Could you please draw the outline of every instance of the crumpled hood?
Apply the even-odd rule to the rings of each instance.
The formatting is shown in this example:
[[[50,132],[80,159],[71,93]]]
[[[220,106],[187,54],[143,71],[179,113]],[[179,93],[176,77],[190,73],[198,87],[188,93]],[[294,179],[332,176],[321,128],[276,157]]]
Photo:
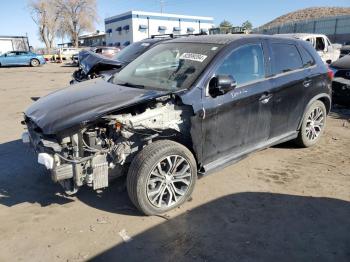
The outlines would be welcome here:
[[[167,92],[126,87],[112,84],[100,79],[83,82],[57,91],[39,99],[25,111],[25,115],[31,119],[35,124],[41,128],[44,134],[55,134],[68,128],[76,126],[83,123],[95,120],[100,117],[113,111],[135,104],[165,95]]]
[[[80,61],[80,65],[85,74],[90,74],[92,70],[98,66],[102,69],[111,69],[121,67],[123,66],[123,63],[119,61],[115,60],[109,59],[103,56],[90,51],[85,51],[82,55],[81,53],[82,58]]]
[[[342,47],[341,50],[343,50],[350,51],[350,45],[346,45]]]
[[[337,60],[331,64],[331,68],[332,67],[336,69],[350,69],[350,55],[347,55]]]

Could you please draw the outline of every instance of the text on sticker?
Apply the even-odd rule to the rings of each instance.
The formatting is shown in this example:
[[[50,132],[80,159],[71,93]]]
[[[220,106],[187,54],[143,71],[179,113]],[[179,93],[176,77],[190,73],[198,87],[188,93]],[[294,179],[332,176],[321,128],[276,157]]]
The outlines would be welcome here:
[[[191,53],[183,53],[180,57],[180,59],[189,60],[200,62],[203,62],[207,57],[206,55]]]

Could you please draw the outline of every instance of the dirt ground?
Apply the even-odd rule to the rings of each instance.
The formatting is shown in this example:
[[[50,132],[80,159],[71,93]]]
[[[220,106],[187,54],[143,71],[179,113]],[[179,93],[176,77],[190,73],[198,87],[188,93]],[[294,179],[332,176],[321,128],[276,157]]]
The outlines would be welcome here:
[[[337,108],[329,116],[325,135],[317,146],[307,149],[298,149],[289,144],[280,145],[251,155],[238,163],[214,174],[204,177],[198,181],[192,199],[181,207],[163,216],[147,217],[141,216],[133,207],[122,184],[118,181],[104,191],[95,192],[89,189],[83,189],[74,197],[63,196],[60,186],[53,184],[43,168],[37,164],[35,155],[20,140],[23,129],[21,125],[22,113],[32,102],[31,97],[39,97],[68,84],[74,66],[49,64],[38,68],[21,67],[17,68],[0,68],[0,261],[84,261],[88,260],[107,261],[338,261],[350,261],[350,110]]]

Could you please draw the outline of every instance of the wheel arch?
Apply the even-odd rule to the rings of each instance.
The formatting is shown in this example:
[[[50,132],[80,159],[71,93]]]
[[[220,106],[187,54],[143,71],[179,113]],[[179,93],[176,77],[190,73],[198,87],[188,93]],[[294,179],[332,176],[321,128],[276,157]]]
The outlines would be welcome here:
[[[193,139],[188,138],[184,138],[183,134],[177,131],[175,131],[174,130],[173,135],[171,135],[154,140],[156,141],[167,140],[175,142],[180,144],[187,148],[192,154],[195,160],[197,165],[197,169],[199,170],[200,166],[198,155],[197,156],[196,152],[193,147],[192,140]]]
[[[329,94],[325,93],[322,93],[315,96],[309,101],[304,110],[302,117],[299,122],[297,131],[298,130],[300,129],[300,128],[306,113],[309,108],[314,102],[318,100],[324,103],[324,104],[326,108],[327,114],[330,112],[331,106],[331,98]]]

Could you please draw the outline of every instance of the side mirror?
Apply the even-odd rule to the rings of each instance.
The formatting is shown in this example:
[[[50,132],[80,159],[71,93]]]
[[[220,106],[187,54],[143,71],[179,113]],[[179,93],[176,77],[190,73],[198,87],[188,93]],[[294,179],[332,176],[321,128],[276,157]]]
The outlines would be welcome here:
[[[237,83],[233,76],[229,75],[217,75],[210,80],[209,85],[209,94],[214,97],[218,96],[223,95],[235,89],[237,85]]]
[[[7,57],[7,54],[5,52],[4,57]]]

